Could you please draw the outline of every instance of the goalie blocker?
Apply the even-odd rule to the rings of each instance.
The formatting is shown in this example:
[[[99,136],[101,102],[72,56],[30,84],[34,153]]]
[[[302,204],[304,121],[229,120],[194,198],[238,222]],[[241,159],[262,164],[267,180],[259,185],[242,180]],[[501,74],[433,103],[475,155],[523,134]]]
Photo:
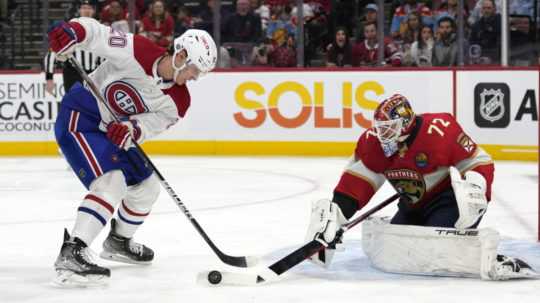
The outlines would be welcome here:
[[[523,261],[519,259],[496,254],[500,237],[498,232],[490,228],[460,230],[451,228],[446,228],[388,224],[390,222],[382,218],[371,218],[363,222],[362,229],[362,247],[373,266],[385,272],[426,275],[480,278],[484,280],[504,280],[520,278],[540,278],[539,274]]]

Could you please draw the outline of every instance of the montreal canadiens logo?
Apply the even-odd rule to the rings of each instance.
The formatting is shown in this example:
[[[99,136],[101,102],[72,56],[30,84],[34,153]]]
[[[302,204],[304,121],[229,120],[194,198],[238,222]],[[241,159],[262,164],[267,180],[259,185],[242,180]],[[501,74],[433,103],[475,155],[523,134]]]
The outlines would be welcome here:
[[[117,113],[121,115],[132,115],[141,113],[148,112],[148,109],[143,100],[135,88],[131,85],[125,82],[121,81],[115,81],[110,84],[106,87],[105,94],[107,101],[113,110]]]

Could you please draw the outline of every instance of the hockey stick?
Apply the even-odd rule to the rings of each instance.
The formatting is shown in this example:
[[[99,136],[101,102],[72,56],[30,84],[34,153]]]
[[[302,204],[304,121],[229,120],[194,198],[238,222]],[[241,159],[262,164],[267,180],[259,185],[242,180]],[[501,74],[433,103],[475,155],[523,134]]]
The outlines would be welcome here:
[[[208,281],[212,284],[247,285],[252,285],[275,279],[282,274],[325,248],[336,244],[335,241],[331,243],[327,243],[319,240],[312,240],[306,244],[264,269],[267,274],[260,273],[256,275],[211,271],[200,275],[206,274]],[[344,233],[375,213],[399,198],[400,194],[396,193],[343,226],[336,234],[336,239],[340,239]],[[217,275],[219,279],[215,279]],[[215,283],[218,280],[219,282]]]
[[[247,267],[255,265],[257,262],[256,258],[244,256],[231,256],[224,253],[216,246],[189,211],[182,201],[169,184],[157,168],[136,141],[132,140],[133,144],[143,158],[150,166],[157,176],[162,187],[166,190],[169,195],[198,232],[222,262],[232,266],[241,267]],[[113,118],[115,122],[121,122],[109,105],[104,99],[92,79],[90,79],[86,73],[71,54],[68,59],[69,61],[86,82],[96,98],[104,105]]]

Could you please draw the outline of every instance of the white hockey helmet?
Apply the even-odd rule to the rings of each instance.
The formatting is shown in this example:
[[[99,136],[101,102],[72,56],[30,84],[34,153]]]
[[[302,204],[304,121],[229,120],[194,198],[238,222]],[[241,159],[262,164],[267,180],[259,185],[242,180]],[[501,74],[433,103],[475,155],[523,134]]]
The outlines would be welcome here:
[[[203,30],[190,29],[173,41],[173,57],[172,64],[175,71],[177,73],[190,64],[196,66],[200,73],[199,78],[212,70],[216,66],[217,58],[217,50],[216,45],[213,39],[209,34],[209,33]],[[183,50],[185,50],[187,54],[187,59],[185,64],[179,67],[175,65],[175,56]]]

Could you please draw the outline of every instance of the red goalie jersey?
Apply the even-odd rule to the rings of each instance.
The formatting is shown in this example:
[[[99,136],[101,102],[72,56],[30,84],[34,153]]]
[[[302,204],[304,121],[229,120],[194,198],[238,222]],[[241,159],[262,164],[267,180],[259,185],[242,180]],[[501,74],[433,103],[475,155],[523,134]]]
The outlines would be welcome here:
[[[494,167],[490,156],[471,139],[462,129],[452,115],[445,113],[429,113],[415,116],[415,124],[410,135],[398,151],[390,157],[386,157],[381,146],[374,129],[370,128],[363,133],[358,140],[354,155],[345,169],[337,186],[335,192],[352,198],[358,202],[358,209],[362,208],[387,179],[397,191],[405,195],[411,207],[416,208],[424,205],[437,195],[451,188],[448,168],[453,165],[462,173],[473,170],[483,175],[487,182],[486,196],[489,202],[491,195],[491,186],[493,179]]]

